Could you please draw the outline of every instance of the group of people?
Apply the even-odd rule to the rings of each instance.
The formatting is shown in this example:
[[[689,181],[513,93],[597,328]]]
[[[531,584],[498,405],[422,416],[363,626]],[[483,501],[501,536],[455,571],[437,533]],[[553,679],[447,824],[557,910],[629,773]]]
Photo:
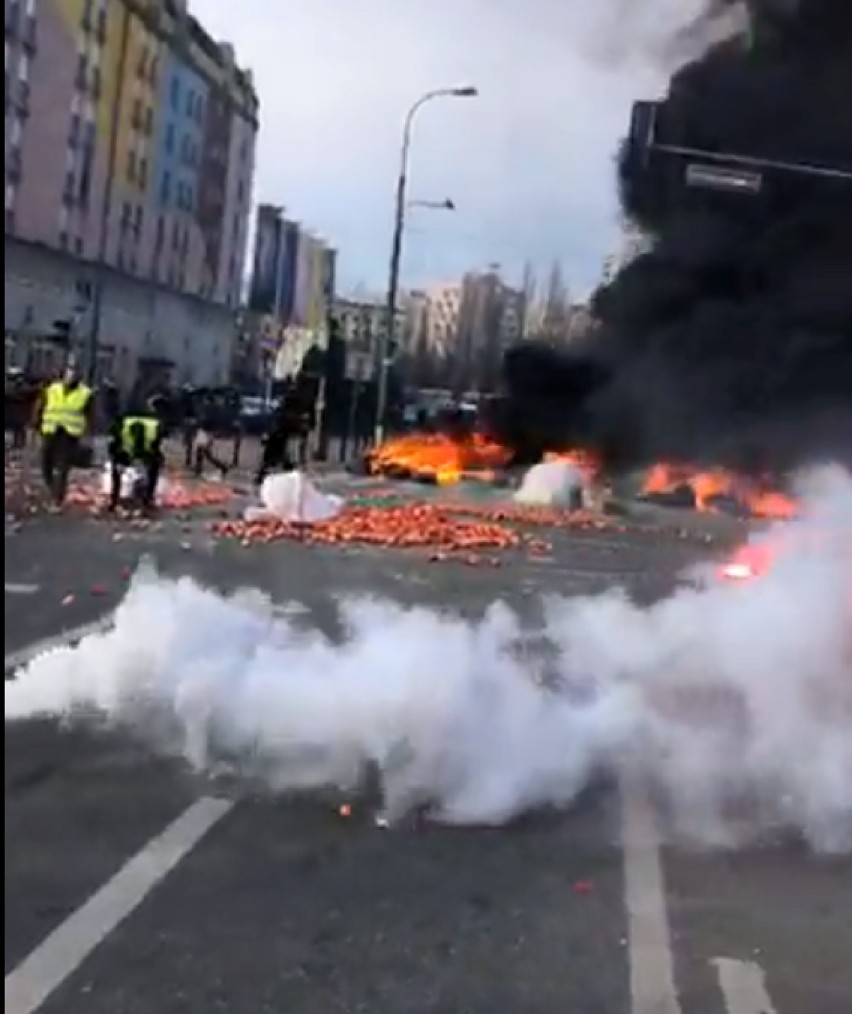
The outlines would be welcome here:
[[[89,454],[85,438],[95,429],[95,391],[83,379],[72,361],[60,377],[46,385],[35,396],[30,424],[40,436],[42,477],[54,511],[61,508],[66,498],[71,471]],[[132,467],[139,474],[134,487],[134,497],[145,512],[152,510],[164,461],[163,442],[171,427],[168,406],[162,397],[154,396],[145,399],[135,398],[128,412],[113,412],[108,430],[108,464],[110,479],[107,509],[115,512],[121,500],[124,472]],[[315,424],[315,399],[304,386],[291,381],[278,403],[263,440],[261,459],[254,478],[258,487],[272,470],[291,470],[307,462],[311,434]],[[186,467],[199,475],[209,463],[225,477],[233,466],[215,454],[213,434],[194,414],[178,424],[183,431]],[[234,459],[239,454],[235,443]]]
[[[60,510],[66,498],[71,470],[81,463],[86,452],[85,437],[93,430],[94,390],[83,381],[75,365],[71,363],[66,368],[62,376],[45,386],[36,397],[32,423],[41,440],[41,468],[43,480],[54,510]],[[162,443],[165,436],[165,427],[154,398],[137,410],[115,415],[109,428],[108,449],[110,484],[107,509],[115,512],[120,502],[124,469],[134,466],[140,467],[141,479],[137,492],[140,505],[144,511],[152,509],[163,461]]]

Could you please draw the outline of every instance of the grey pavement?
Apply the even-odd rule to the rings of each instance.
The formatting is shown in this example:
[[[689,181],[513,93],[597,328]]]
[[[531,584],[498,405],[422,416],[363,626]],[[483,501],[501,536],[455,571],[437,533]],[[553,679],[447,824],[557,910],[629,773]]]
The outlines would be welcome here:
[[[368,800],[325,795],[276,799],[256,786],[204,781],[176,762],[159,759],[124,734],[41,721],[6,724],[6,1011],[64,1014],[170,1014],[180,1012],[271,1014],[848,1014],[852,1007],[852,879],[849,860],[819,860],[793,841],[733,854],[683,852],[635,835],[616,785],[595,785],[566,813],[532,815],[501,829],[449,829],[413,823],[390,831],[376,826]],[[667,593],[681,567],[708,554],[724,554],[742,529],[722,525],[707,536],[691,516],[668,515],[677,521],[662,527],[646,516],[639,530],[553,533],[554,551],[543,560],[510,557],[500,570],[424,564],[422,557],[386,551],[292,545],[247,547],[212,540],[203,519],[174,519],[148,530],[82,519],[34,519],[6,537],[6,656],[106,615],[121,598],[129,571],[144,554],[169,573],[188,573],[222,590],[253,586],[305,607],[305,623],[334,631],[339,594],[366,592],[477,616],[498,597],[515,606],[529,625],[537,623],[543,593],[590,594],[620,583],[645,600]],[[9,1006],[9,985],[21,982],[21,970],[56,987],[35,1006]],[[212,796],[226,800],[203,835],[187,830]],[[174,865],[164,862],[163,832],[171,837]],[[150,886],[129,904],[135,878]],[[654,892],[655,862],[664,878],[660,898]],[[338,812],[341,801],[353,805],[348,820]],[[667,958],[672,970],[671,992],[665,986]]]

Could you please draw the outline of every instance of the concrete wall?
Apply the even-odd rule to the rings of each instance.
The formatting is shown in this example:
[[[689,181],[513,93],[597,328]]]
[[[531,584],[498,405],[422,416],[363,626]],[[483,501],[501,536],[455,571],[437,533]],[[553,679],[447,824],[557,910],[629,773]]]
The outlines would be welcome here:
[[[102,375],[111,377],[126,391],[137,380],[141,363],[157,359],[173,363],[167,371],[172,382],[217,385],[228,381],[236,327],[231,310],[110,271],[105,277],[100,339]],[[51,332],[55,320],[74,318],[78,344],[84,345],[91,327],[91,311],[87,304],[93,281],[92,267],[60,253],[5,238],[5,332],[15,345],[15,365],[26,365],[27,356],[45,347],[42,337]]]

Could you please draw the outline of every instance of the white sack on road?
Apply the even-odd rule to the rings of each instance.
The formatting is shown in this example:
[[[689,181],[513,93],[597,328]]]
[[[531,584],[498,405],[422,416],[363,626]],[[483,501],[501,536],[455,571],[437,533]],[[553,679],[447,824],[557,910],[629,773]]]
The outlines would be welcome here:
[[[584,479],[582,472],[575,466],[565,461],[542,462],[529,469],[513,499],[520,504],[575,509],[582,506]]]
[[[344,502],[343,497],[322,493],[300,470],[281,474],[274,474],[267,477],[261,486],[260,495],[263,509],[267,514],[284,521],[294,521],[310,523],[326,520],[337,515],[342,508]]]
[[[120,499],[129,500],[133,499],[136,486],[144,477],[142,471],[134,466],[122,468],[120,487]],[[101,491],[104,496],[109,496],[111,491],[111,467],[108,462],[103,468],[101,474]],[[157,482],[156,499],[161,500],[168,494],[170,484],[162,475]]]

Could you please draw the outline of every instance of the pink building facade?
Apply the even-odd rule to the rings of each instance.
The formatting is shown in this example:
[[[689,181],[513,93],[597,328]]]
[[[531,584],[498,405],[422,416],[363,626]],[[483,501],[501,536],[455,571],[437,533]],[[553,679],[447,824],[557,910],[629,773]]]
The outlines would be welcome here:
[[[128,279],[164,294],[236,310],[240,300],[252,194],[259,109],[250,74],[237,66],[232,48],[211,38],[179,0],[6,0],[5,248],[26,246],[67,257],[74,265],[73,313],[85,314],[85,296],[97,278]],[[158,321],[152,317],[147,330],[159,347]],[[39,320],[39,300],[33,296],[29,319]],[[6,318],[6,336],[20,325]],[[106,350],[119,340],[103,334]],[[18,261],[32,267],[31,255]]]

